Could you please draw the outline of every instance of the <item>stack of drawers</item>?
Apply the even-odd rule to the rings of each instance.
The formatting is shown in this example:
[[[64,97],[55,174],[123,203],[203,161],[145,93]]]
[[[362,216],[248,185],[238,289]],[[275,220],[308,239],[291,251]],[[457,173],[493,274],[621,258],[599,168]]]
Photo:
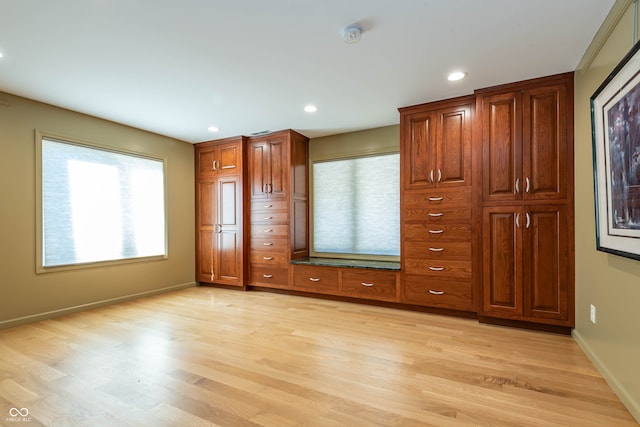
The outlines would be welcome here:
[[[403,241],[402,267],[403,271],[403,303],[467,311],[473,311],[472,260],[472,211],[471,188],[461,188],[454,191],[438,190],[416,193],[405,193],[403,201],[403,221],[402,225]]]
[[[288,288],[288,259],[289,244],[288,201],[284,200],[272,201],[252,201],[251,208],[250,232],[251,240],[250,263],[251,285],[275,288]]]

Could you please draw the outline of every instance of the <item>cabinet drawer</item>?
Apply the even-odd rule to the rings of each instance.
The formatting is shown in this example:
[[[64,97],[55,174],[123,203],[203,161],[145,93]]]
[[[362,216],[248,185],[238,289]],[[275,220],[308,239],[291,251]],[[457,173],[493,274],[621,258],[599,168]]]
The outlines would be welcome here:
[[[456,222],[467,222],[471,220],[471,205],[462,205],[460,206],[438,207],[439,206],[429,207],[403,207],[404,220],[422,220],[435,223]]]
[[[270,224],[287,223],[289,217],[288,212],[284,211],[274,211],[270,212],[258,211],[251,211],[250,224]]]
[[[270,267],[252,264],[250,267],[251,273],[251,285],[268,287],[283,288],[288,288],[288,268],[276,267]]]
[[[293,265],[293,282],[292,287],[298,290],[310,292],[338,294],[339,289],[339,270],[335,268],[329,267],[303,266]]]
[[[272,252],[274,251],[278,252],[282,251],[286,251],[288,247],[288,239],[282,238],[251,238],[251,251],[265,251]]]
[[[467,189],[455,189],[457,190],[452,192],[440,191],[432,191],[425,193],[405,192],[404,196],[402,200],[402,205],[409,207],[414,205],[423,207],[442,206],[451,205],[470,204],[472,199],[470,187]]]
[[[273,237],[288,238],[289,234],[289,225],[260,224],[261,225],[252,225],[250,231],[250,235],[252,239],[260,238],[263,239],[268,239]]]
[[[409,304],[421,305],[441,308],[445,308],[468,311],[473,311],[473,298],[472,285],[470,280],[439,280],[428,277],[416,275],[405,275],[403,283],[403,302]]]
[[[437,278],[458,278],[471,279],[471,261],[441,260],[435,260],[420,258],[405,258],[404,264],[404,268],[407,273],[419,274]]]
[[[251,264],[262,264],[270,266],[287,266],[288,262],[288,259],[284,253],[280,253],[273,251],[272,252],[266,251],[251,251],[250,260]]]
[[[396,279],[397,273],[375,270],[358,270],[344,269],[342,272],[342,291],[344,295],[353,297],[378,300],[393,301],[397,301],[397,290]]]
[[[472,250],[470,241],[462,242],[450,242],[444,241],[442,242],[408,242],[404,244],[404,249],[403,256],[407,258],[422,258],[434,260],[462,260],[464,261],[471,260]]]
[[[285,200],[281,201],[265,200],[256,201],[258,200],[251,200],[251,211],[252,215],[255,213],[286,212],[288,211],[288,202]]]
[[[418,222],[406,222],[403,224],[404,238],[405,242],[410,241],[436,242],[441,241],[471,241],[471,224],[441,224],[425,221]]]

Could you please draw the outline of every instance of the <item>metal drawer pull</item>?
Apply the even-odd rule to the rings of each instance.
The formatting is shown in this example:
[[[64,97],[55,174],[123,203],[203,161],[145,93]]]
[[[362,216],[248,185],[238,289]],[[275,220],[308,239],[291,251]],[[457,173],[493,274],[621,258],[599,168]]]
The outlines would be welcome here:
[[[273,260],[273,257],[264,256],[263,259],[263,260],[268,261]]]
[[[433,295],[443,295],[446,293],[443,291],[439,291],[429,290],[429,293]]]
[[[429,266],[429,270],[434,271],[442,271],[446,268],[442,267],[437,267]]]
[[[517,229],[518,228],[520,228],[520,225],[519,220],[520,214],[518,213],[516,213],[515,221]]]
[[[442,174],[440,168],[438,168],[438,178],[437,182],[439,183],[441,182]]]
[[[270,216],[269,217],[265,217],[262,219],[266,220],[270,220],[274,218]]]
[[[526,213],[526,226],[527,230],[529,228],[531,223],[531,219],[529,213]]]
[[[217,171],[217,160],[214,160],[213,163],[213,170],[216,171]]]
[[[429,230],[429,233],[434,234],[441,234],[445,231],[441,229],[442,230]]]
[[[525,190],[528,194],[530,190],[530,181],[528,177],[525,178],[526,182],[526,188]]]
[[[519,193],[519,186],[520,178],[516,178],[515,185],[515,189],[516,193]]]
[[[320,278],[318,278],[310,277],[309,280],[313,282],[319,282],[320,280]]]
[[[441,201],[445,198],[443,197],[429,197],[429,199],[428,200],[433,202],[437,201]]]
[[[271,246],[274,244],[271,242],[267,242],[269,243],[263,243],[264,246]]]
[[[432,217],[440,217],[444,215],[444,213],[429,213],[429,216]]]
[[[375,284],[371,283],[362,282],[361,285],[367,287],[373,287],[374,285]]]
[[[263,277],[266,278],[273,278],[273,275],[269,274],[263,274]]]
[[[264,232],[267,233],[273,232],[273,229],[265,229]]]
[[[433,252],[440,252],[444,251],[444,248],[439,248],[429,247],[429,250]]]
[[[432,169],[430,172],[430,182],[433,183],[434,181],[434,172]]]
[[[268,205],[264,205],[264,208],[270,208],[274,205],[270,204]]]

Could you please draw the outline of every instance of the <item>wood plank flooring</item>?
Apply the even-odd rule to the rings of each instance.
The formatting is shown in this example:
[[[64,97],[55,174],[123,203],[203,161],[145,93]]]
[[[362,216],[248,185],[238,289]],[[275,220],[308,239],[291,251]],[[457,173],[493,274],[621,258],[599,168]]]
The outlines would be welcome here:
[[[633,426],[637,424],[570,337],[483,324],[474,320],[278,294],[197,287],[0,331],[0,426],[16,426],[278,426]],[[26,417],[16,413],[12,408],[29,410]]]

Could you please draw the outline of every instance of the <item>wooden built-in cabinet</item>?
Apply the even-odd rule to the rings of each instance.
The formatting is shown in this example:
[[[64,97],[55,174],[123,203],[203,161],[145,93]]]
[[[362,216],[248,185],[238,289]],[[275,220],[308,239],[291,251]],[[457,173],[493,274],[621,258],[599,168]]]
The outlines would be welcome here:
[[[222,284],[234,286],[243,286],[245,279],[244,247],[243,154],[245,138],[239,137],[223,140],[200,143],[195,145],[196,180],[196,280],[200,282]]]
[[[483,251],[482,306],[479,311],[480,316],[572,327],[574,323],[574,280],[573,155],[573,74],[569,73],[476,91],[483,158]]]
[[[402,303],[465,311],[475,311],[474,282],[477,267],[474,262],[479,233],[474,232],[474,223],[479,223],[478,210],[474,208],[474,199],[472,182],[473,164],[472,135],[475,100],[473,96],[419,105],[400,109],[400,142],[402,182],[401,195],[401,233]]]
[[[288,130],[259,137],[251,138],[248,144],[248,162],[250,241],[250,274],[249,285],[273,288],[289,288],[289,260],[308,256],[308,139],[294,131]]]
[[[574,325],[573,74],[568,73],[477,90],[474,95],[400,108],[400,206],[401,242],[400,271],[397,264],[362,268],[364,263],[309,259],[308,236],[308,138],[289,130],[253,137],[242,137],[196,144],[197,280],[201,282],[272,288],[394,303],[476,314],[483,321],[544,325],[565,331]]]

